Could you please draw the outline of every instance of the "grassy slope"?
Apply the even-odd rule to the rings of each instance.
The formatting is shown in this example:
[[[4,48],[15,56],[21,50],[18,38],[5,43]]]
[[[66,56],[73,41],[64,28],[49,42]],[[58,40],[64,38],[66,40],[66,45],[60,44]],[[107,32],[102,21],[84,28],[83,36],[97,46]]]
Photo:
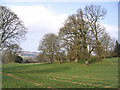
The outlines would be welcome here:
[[[100,88],[117,88],[118,86],[118,60],[117,58],[113,58],[111,59],[107,59],[101,62],[97,62],[89,65],[90,66],[83,66],[83,64],[79,63],[70,62],[72,63],[55,64],[57,63],[49,64],[4,64],[3,67],[3,74],[2,80],[3,78],[3,85],[2,83],[3,88],[24,88],[50,88],[48,87],[57,88],[80,88],[91,88],[95,87]],[[21,78],[21,80],[14,77],[9,76],[5,73],[9,73],[17,77]],[[36,83],[38,84],[33,84]],[[39,84],[41,85],[38,85]]]

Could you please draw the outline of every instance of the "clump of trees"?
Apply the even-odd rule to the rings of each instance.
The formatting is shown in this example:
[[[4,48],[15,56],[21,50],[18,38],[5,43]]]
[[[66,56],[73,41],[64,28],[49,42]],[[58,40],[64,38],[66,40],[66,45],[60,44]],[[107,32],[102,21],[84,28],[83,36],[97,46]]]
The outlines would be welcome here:
[[[35,62],[37,61],[32,58],[25,58],[27,59],[24,58],[22,63],[37,63]]]
[[[49,59],[45,52],[46,51],[42,51],[39,55],[37,55],[36,59],[38,64],[39,63],[44,63],[42,62],[46,63],[44,62],[49,62]]]
[[[50,61],[51,64],[54,60],[55,54],[59,54],[58,53],[60,49],[59,42],[60,44],[58,36],[52,33],[51,33],[49,34],[44,35],[42,41],[40,43],[38,50],[42,51],[42,54],[45,54],[48,58]]]
[[[0,51],[2,51],[3,58],[2,59],[3,63],[5,62],[9,62],[14,61],[13,57],[14,59],[17,55],[17,52],[18,54],[21,50],[21,49],[19,45],[20,42],[24,37],[26,33],[26,29],[23,23],[17,15],[8,8],[4,6],[0,6]]]
[[[103,20],[107,12],[108,11],[104,8],[100,8],[102,7],[98,5],[89,5],[91,6],[87,6],[83,9],[78,9],[76,14],[69,15],[65,22],[63,26],[63,27],[60,28],[58,36],[52,33],[44,35],[42,41],[40,41],[39,48],[38,50],[42,52],[41,56],[47,55],[51,63],[55,60],[58,60],[61,64],[61,57],[65,57],[64,59],[71,61],[80,62],[78,61],[84,60],[85,64],[86,64],[90,63],[88,62],[91,57],[93,54],[97,56],[96,57],[100,59],[103,57],[105,58],[110,55],[110,52],[113,52],[114,48],[114,43],[110,36],[105,30],[104,25],[103,27],[100,23],[101,20]],[[64,52],[64,54],[59,54],[62,52]],[[44,55],[43,54],[44,52]]]
[[[117,40],[116,43],[114,51],[112,52],[112,56],[115,57],[120,57],[120,42],[119,44]]]
[[[19,45],[16,44],[14,45],[9,46],[6,50],[2,50],[2,63],[5,63],[14,62],[16,58],[18,55],[18,53],[22,52],[21,51],[21,47],[20,49]]]
[[[15,61],[17,63],[22,63],[23,60],[22,57],[18,56],[16,56]]]

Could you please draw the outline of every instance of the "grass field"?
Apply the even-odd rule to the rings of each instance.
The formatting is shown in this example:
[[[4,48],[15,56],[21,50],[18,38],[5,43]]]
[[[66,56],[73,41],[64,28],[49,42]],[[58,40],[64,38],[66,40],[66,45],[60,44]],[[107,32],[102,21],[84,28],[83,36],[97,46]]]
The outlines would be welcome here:
[[[2,87],[5,88],[118,88],[118,59],[116,58],[105,59],[104,61],[93,63],[87,66],[84,66],[83,63],[75,63],[73,62],[60,64],[56,63],[50,64],[3,64],[2,79]]]

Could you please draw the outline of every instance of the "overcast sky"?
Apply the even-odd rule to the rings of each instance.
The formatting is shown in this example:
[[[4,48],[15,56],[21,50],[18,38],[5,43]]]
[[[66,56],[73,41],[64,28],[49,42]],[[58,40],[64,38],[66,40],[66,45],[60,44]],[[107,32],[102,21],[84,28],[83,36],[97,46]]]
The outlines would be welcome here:
[[[44,34],[51,33],[58,33],[59,29],[64,23],[68,16],[69,15],[76,13],[77,9],[82,8],[83,8],[87,5],[93,4],[96,5],[100,5],[104,8],[107,9],[107,14],[104,20],[100,22],[103,24],[106,29],[106,30],[111,36],[112,37],[117,39],[118,37],[118,3],[116,2],[93,2],[95,3],[89,2],[5,2],[1,4],[4,5],[8,7],[20,17],[20,18],[24,23],[27,29],[26,40],[21,42],[20,46],[22,47],[24,51],[37,51],[38,49],[39,42],[43,36]]]

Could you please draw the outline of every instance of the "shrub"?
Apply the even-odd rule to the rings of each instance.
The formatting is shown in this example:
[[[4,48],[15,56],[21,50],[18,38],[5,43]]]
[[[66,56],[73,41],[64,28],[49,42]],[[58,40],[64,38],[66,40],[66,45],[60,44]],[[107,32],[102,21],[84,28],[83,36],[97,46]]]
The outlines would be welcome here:
[[[106,56],[106,58],[114,58],[111,56]]]
[[[102,59],[98,57],[92,57],[89,59],[89,63],[94,63],[92,62],[100,61]]]
[[[15,61],[17,63],[22,63],[23,60],[22,57],[18,56],[16,56]]]
[[[24,63],[36,63],[36,60],[31,59],[33,58],[29,58],[25,60],[24,59]]]
[[[25,60],[25,63],[30,63],[30,61],[29,60]]]

